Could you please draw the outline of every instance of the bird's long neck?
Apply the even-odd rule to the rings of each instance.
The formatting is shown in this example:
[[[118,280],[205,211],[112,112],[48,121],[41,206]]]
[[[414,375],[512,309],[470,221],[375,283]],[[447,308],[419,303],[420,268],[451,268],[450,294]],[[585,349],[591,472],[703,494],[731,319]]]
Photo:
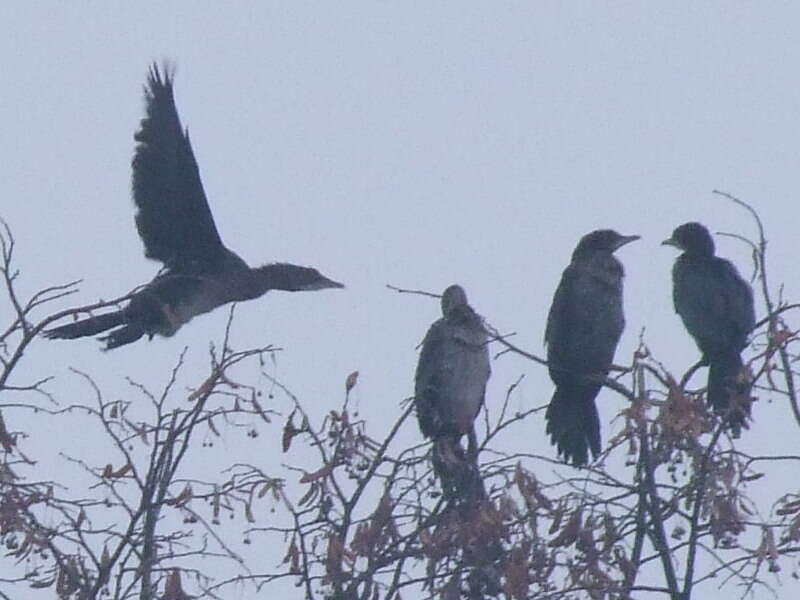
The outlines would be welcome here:
[[[681,258],[684,263],[704,263],[713,259],[714,257],[714,252],[713,248],[709,249],[705,247],[692,247],[684,250]]]
[[[479,328],[482,328],[482,321],[480,316],[467,304],[462,304],[451,308],[446,315],[446,320],[453,325],[466,325]]]
[[[704,235],[691,240],[684,247],[684,254],[693,260],[708,260],[715,255],[715,246],[713,240],[710,235]]]
[[[615,282],[624,276],[624,269],[621,262],[610,252],[592,252],[594,253],[580,254],[573,256],[572,263],[579,268],[588,269],[597,275],[601,275],[603,279],[608,279]]]

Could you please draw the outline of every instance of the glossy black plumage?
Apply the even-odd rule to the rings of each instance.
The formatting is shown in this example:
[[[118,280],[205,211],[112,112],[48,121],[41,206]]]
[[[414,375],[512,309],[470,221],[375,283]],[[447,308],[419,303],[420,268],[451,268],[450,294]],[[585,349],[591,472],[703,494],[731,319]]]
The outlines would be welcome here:
[[[601,380],[609,371],[617,345],[625,325],[623,310],[623,266],[612,254],[621,246],[639,238],[639,236],[623,236],[612,230],[596,230],[584,236],[578,244],[556,290],[549,314],[545,336],[550,377],[557,387],[546,413],[547,431],[559,455],[576,466],[587,464],[589,450],[595,458],[601,450],[600,423],[594,400],[602,386]]]
[[[477,444],[474,421],[484,401],[486,384],[491,372],[487,345],[488,337],[481,318],[468,303],[465,292],[460,286],[452,285],[442,295],[442,318],[433,323],[424,338],[415,376],[415,404],[420,428],[424,436],[433,439],[433,464],[447,498],[475,497],[482,494],[483,489],[477,467]],[[460,443],[460,438],[468,436],[468,448],[466,453]]]
[[[701,223],[687,223],[675,229],[671,237],[662,243],[674,246],[684,252],[676,259],[672,272],[674,306],[701,351],[703,362],[709,366],[707,400],[715,412],[723,416],[736,436],[749,415],[749,386],[741,358],[741,352],[747,345],[749,335],[755,324],[754,302],[751,287],[742,279],[734,265],[727,260],[716,256],[714,242],[708,230]],[[739,399],[733,407],[731,402],[732,398]]]
[[[165,268],[156,278],[134,294],[127,306],[118,311],[92,317],[46,331],[45,337],[67,339],[92,335],[118,327],[103,338],[107,350],[133,342],[145,335],[170,336],[193,317],[230,302],[253,299],[272,289],[291,291],[309,291],[344,286],[321,275],[316,269],[278,262],[253,269],[222,243],[206,198],[188,135],[182,128],[174,101],[172,76],[166,67],[163,73],[153,64],[145,88],[146,114],[135,137],[137,143],[132,163],[132,192],[137,211],[135,221],[147,257],[162,262]]]

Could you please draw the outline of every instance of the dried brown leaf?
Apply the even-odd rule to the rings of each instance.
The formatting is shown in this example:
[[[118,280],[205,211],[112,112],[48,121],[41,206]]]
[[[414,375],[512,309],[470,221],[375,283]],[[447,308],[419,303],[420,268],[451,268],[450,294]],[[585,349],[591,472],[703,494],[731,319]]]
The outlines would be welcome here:
[[[181,492],[175,498],[164,500],[165,504],[172,506],[180,507],[185,505],[193,496],[193,491],[191,485],[187,483]]]
[[[217,373],[212,373],[199,387],[188,396],[187,400],[191,402],[195,401],[203,396],[210,394],[213,389],[215,384],[218,377]]]
[[[269,481],[266,481],[258,493],[257,496],[259,499],[264,497],[270,490],[273,486],[273,483]]]
[[[220,495],[218,486],[215,483],[213,490],[212,504],[213,510],[213,519],[216,520],[219,518],[221,505]]]
[[[9,433],[7,429],[1,412],[0,415],[0,444],[3,448],[5,452],[10,453],[12,452],[15,445],[15,441],[13,436]]]
[[[290,563],[290,574],[297,574],[300,572],[299,565],[299,550],[294,535],[283,559],[282,564]]]
[[[800,515],[797,515],[792,521],[787,531],[788,539],[795,542],[800,541]]]
[[[504,588],[506,595],[516,600],[527,600],[529,596],[529,583],[527,563],[522,553],[519,549],[512,550],[510,559],[506,564],[504,572],[505,576]]]
[[[359,376],[359,371],[354,371],[348,375],[346,379],[345,386],[347,395],[351,391],[356,384]]]
[[[766,545],[766,552],[769,559],[774,561],[778,559],[779,555],[777,549],[773,531],[772,528],[765,528],[764,532],[764,536]]]
[[[251,401],[255,409],[261,418],[267,423],[271,423],[270,419],[265,412],[256,398],[255,394],[252,395]]]
[[[787,502],[780,508],[775,511],[777,515],[786,515],[795,513],[800,511],[800,499],[795,501]]]
[[[570,518],[555,538],[548,543],[548,546],[553,547],[566,547],[571,545],[577,540],[582,528],[582,514],[580,510],[575,510]]]
[[[133,467],[131,463],[127,463],[127,464],[123,466],[119,469],[111,474],[110,477],[111,478],[117,479],[122,477],[132,470]]]
[[[289,450],[293,438],[300,431],[295,426],[293,422],[295,411],[292,411],[287,420],[283,428],[282,443],[282,449],[284,453]]]
[[[566,509],[564,505],[560,503],[553,512],[553,521],[547,533],[553,535],[561,527],[561,523],[564,515],[566,513]]]
[[[328,544],[325,565],[328,576],[334,580],[338,580],[338,576],[341,572],[341,565],[344,548],[339,538],[333,534],[328,535]]]
[[[326,477],[331,474],[334,469],[335,465],[332,463],[328,463],[321,468],[316,471],[312,473],[307,473],[302,476],[299,482],[302,483],[310,483]]]
[[[244,511],[246,520],[250,523],[255,523],[255,520],[253,512],[251,503],[249,501],[244,504]]]

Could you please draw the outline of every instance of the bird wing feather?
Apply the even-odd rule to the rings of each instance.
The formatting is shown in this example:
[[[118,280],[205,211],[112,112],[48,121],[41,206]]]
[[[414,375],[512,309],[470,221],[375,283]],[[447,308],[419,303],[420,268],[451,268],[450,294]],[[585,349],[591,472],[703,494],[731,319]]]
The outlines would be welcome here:
[[[446,322],[441,319],[431,325],[423,341],[417,366],[415,378],[415,400],[418,419],[423,435],[431,437],[435,436],[441,426],[438,412],[436,407],[438,392],[441,386],[441,372],[440,355],[445,338]]]
[[[163,76],[156,65],[152,65],[145,90],[146,114],[135,137],[137,144],[132,163],[133,171],[132,184],[134,201],[137,207],[136,224],[148,258],[158,260],[174,271],[195,271],[221,258],[225,252],[204,192],[197,163],[194,156],[188,134],[182,128],[174,100],[171,74],[165,66]]]
[[[486,384],[491,372],[485,333],[480,326],[475,328],[450,324],[443,318],[431,326],[424,340],[417,368],[415,390],[418,417],[423,434],[429,437],[435,437],[446,434],[464,435],[468,432],[484,401]]]
[[[735,267],[727,260],[717,257],[703,264],[676,263],[673,296],[676,311],[682,318],[688,330],[695,338],[704,354],[716,354],[727,351],[740,351],[746,343],[747,337],[755,323],[752,289],[739,275]]]
[[[570,264],[565,270],[555,293],[548,317],[545,338],[548,348],[548,360],[551,364],[551,375],[558,380],[565,371],[583,373],[607,371],[612,361],[624,322],[621,315],[621,307],[616,306],[616,293],[609,290],[607,282],[593,275],[590,270]]]
[[[742,344],[755,326],[755,315],[753,294],[752,289],[748,283],[744,281],[733,264],[726,260],[720,259],[722,269],[728,282],[727,287],[731,292],[728,299],[731,320],[738,333]]]

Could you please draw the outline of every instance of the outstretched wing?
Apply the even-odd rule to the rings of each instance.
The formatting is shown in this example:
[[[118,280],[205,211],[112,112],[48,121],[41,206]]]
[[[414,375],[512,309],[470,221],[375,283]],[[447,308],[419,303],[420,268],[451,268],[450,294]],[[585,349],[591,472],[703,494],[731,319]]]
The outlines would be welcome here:
[[[150,70],[145,90],[146,114],[134,139],[138,142],[132,162],[133,173],[132,180],[133,198],[137,207],[136,226],[144,244],[146,257],[161,261],[172,270],[180,272],[192,271],[219,258],[225,249],[216,228],[204,191],[187,132],[182,129],[173,96],[172,75],[166,65],[161,73],[155,63]]]

